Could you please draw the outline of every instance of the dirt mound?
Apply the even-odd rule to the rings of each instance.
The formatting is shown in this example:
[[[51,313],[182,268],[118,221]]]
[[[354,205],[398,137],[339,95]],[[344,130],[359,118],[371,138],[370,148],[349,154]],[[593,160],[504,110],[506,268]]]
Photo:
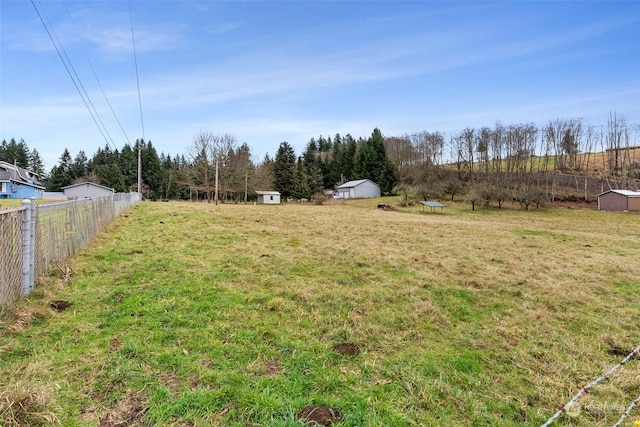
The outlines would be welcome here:
[[[326,426],[330,426],[341,421],[344,416],[338,411],[325,405],[308,405],[297,413],[297,418],[302,421],[311,426],[315,425]]]
[[[59,312],[61,312],[65,310],[71,306],[72,305],[69,301],[59,300],[54,300],[56,301],[51,301],[49,305],[53,309]]]
[[[347,342],[345,343],[338,343],[333,345],[334,351],[347,356],[356,356],[360,354],[360,347],[357,343]]]

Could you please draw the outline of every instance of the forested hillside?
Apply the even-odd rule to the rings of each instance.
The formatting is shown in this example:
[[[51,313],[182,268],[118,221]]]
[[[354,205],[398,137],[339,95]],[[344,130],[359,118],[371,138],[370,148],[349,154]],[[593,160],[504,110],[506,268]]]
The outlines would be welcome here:
[[[298,156],[290,142],[281,142],[273,158],[266,154],[262,160],[256,160],[247,142],[239,144],[235,136],[204,131],[196,136],[186,152],[176,155],[158,154],[151,141],[139,140],[118,150],[107,146],[97,149],[90,159],[83,150],[73,156],[65,149],[56,165],[46,174],[38,150],[29,150],[26,141],[13,139],[0,145],[0,159],[32,170],[42,177],[49,191],[56,191],[65,186],[80,181],[91,181],[122,191],[137,191],[139,155],[142,172],[142,195],[150,199],[220,200],[224,202],[248,201],[257,190],[276,189],[286,198],[301,199],[323,198],[338,185],[350,180],[366,178],[378,182],[384,195],[400,194],[406,199],[438,199],[463,197],[473,206],[501,206],[505,200],[518,201],[524,208],[555,200],[592,201],[599,192],[612,188],[638,190],[640,183],[640,125],[630,125],[621,117],[611,114],[605,126],[586,125],[579,119],[556,119],[539,128],[531,123],[505,125],[497,122],[493,127],[470,128],[448,135],[441,132],[423,131],[395,136],[386,136],[376,128],[368,138],[354,138],[352,134],[312,137]]]

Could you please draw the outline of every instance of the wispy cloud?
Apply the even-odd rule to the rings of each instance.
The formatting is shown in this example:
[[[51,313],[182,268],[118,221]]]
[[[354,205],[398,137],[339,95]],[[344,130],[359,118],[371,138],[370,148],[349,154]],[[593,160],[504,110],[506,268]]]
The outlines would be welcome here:
[[[212,35],[218,35],[226,33],[232,31],[237,30],[247,24],[241,21],[235,21],[233,22],[227,22],[213,23],[207,26],[206,32]]]

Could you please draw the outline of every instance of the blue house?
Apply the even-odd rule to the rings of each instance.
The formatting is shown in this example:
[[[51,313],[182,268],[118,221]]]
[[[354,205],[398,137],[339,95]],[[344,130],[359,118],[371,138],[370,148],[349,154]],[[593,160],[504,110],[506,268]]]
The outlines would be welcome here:
[[[37,180],[38,176],[31,172],[18,166],[0,160],[0,199],[18,199],[32,198],[41,199],[45,189],[43,184]]]

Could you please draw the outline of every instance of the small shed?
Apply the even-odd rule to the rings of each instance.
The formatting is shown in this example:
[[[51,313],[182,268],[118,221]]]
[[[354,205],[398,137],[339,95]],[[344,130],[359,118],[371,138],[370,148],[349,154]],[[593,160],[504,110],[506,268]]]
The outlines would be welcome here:
[[[109,196],[113,194],[114,189],[91,182],[83,182],[63,187],[62,189],[66,197],[70,200],[82,199],[89,198]]]
[[[381,195],[380,187],[374,182],[368,179],[357,180],[349,181],[337,187],[337,191],[334,197],[339,199],[360,198],[373,198],[380,197]]]
[[[627,190],[609,190],[597,195],[598,205],[598,210],[615,211],[619,211],[640,212],[640,192]]]
[[[281,193],[277,191],[256,191],[257,197],[257,204],[280,204],[281,200]]]

